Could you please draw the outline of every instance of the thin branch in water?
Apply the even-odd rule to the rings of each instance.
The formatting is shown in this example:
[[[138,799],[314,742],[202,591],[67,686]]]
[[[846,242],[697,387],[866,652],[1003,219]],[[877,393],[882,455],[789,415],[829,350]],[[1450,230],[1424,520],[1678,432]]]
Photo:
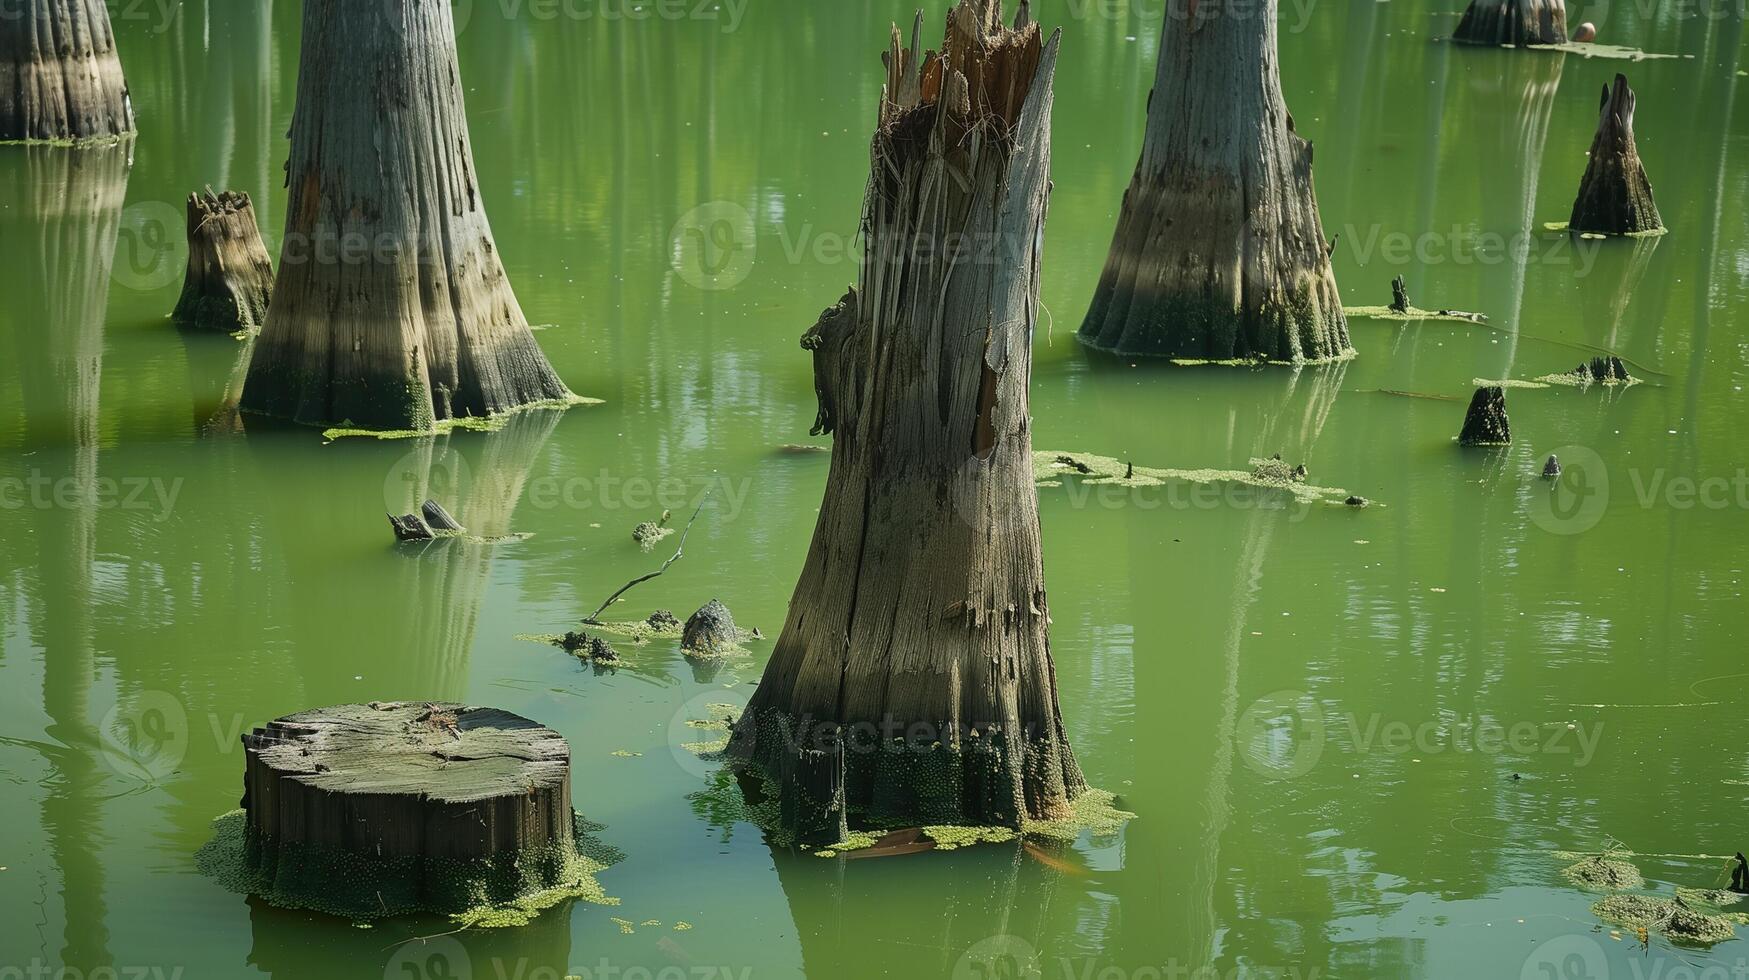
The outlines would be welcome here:
[[[660,576],[672,565],[683,556],[684,546],[692,528],[707,501],[712,491],[708,489],[682,533],[676,552],[655,571],[633,579],[606,599],[594,613],[582,620],[585,625],[603,625],[598,617],[610,606],[633,587]]]

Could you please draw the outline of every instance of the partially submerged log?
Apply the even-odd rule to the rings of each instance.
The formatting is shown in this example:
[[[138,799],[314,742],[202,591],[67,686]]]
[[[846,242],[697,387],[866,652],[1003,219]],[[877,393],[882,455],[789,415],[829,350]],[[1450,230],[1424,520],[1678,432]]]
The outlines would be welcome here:
[[[1504,388],[1496,386],[1478,388],[1471,401],[1459,439],[1462,446],[1489,446],[1506,445],[1511,442],[1510,425],[1507,413]]]
[[[733,618],[727,607],[717,599],[713,599],[692,615],[686,622],[681,642],[682,650],[708,655],[721,655],[732,651],[739,643],[739,634]]]
[[[1471,0],[1453,36],[1453,40],[1464,43],[1491,45],[1561,44],[1568,41],[1564,0]]]
[[[515,714],[492,708],[415,701],[341,705],[289,715],[242,737],[246,753],[243,805],[249,834],[248,861],[278,902],[365,918],[414,909],[446,913],[509,901],[564,883],[575,847],[568,746],[559,734]]]
[[[416,514],[397,516],[389,513],[388,519],[397,540],[403,542],[432,540],[435,536],[430,527]]]
[[[1312,145],[1299,135],[1282,97],[1277,54],[1277,0],[1200,0],[1190,17],[1166,16],[1140,162],[1124,197],[1117,228],[1091,307],[1077,337],[1099,351],[1186,359],[1311,362],[1340,359],[1353,353],[1314,191]]]
[[[1638,154],[1633,129],[1636,98],[1624,75],[1617,73],[1612,84],[1603,87],[1599,120],[1585,173],[1568,223],[1569,231],[1611,235],[1654,232],[1664,228],[1643,163]]]
[[[436,500],[426,499],[422,505],[421,512],[426,524],[434,531],[453,533],[465,533],[465,528],[440,504]]]
[[[171,319],[192,326],[222,331],[257,330],[265,322],[273,286],[273,268],[248,194],[227,191],[216,195],[209,186],[204,193],[191,194],[187,203],[188,259],[184,287]]]
[[[136,131],[131,101],[117,50],[107,5],[101,0],[12,0],[0,7],[0,141],[80,141],[116,138]]]
[[[287,170],[290,193],[281,264],[268,317],[253,355],[241,409],[313,425],[340,425],[379,430],[427,430],[448,419],[489,416],[536,404],[575,401],[541,352],[507,279],[482,203],[465,119],[450,6],[446,3],[362,3],[355,0],[309,0],[304,6],[298,89]]]
[[[1063,817],[1087,787],[1065,732],[1050,655],[1029,420],[1030,359],[1038,309],[1040,239],[1048,200],[1052,85],[1061,32],[1045,38],[1023,4],[1011,30],[1003,25],[997,0],[961,0],[948,15],[943,51],[923,51],[920,16],[908,47],[893,31],[863,212],[864,253],[859,284],[807,334],[821,406],[815,430],[833,436],[829,477],[812,543],[781,636],[726,752],[781,785],[788,831],[805,836],[837,826],[831,780],[842,757],[843,810],[855,825],[911,827],[935,822],[1018,827],[1025,819]],[[978,254],[963,261],[938,246],[955,241],[977,242]]]

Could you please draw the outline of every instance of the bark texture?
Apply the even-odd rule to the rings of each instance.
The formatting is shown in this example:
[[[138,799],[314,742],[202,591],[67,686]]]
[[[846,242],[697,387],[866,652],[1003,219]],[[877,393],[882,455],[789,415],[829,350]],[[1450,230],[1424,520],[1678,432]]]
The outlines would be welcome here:
[[[78,141],[119,137],[135,131],[131,104],[105,0],[13,0],[0,7],[0,141]]]
[[[265,321],[273,285],[273,268],[248,194],[228,191],[216,194],[209,188],[203,193],[190,194],[187,206],[188,263],[183,290],[172,319],[192,326],[223,331],[257,330]]]
[[[1462,446],[1491,446],[1506,445],[1512,442],[1504,389],[1496,385],[1476,389],[1471,402],[1458,440]]]
[[[280,268],[266,325],[255,348],[242,400],[242,410],[311,424],[422,430],[452,418],[489,416],[532,404],[572,398],[541,352],[505,275],[480,197],[464,112],[450,6],[433,2],[361,3],[354,0],[310,0],[304,7],[298,93],[288,166],[289,205]]]
[[[1470,0],[1452,40],[1465,43],[1492,45],[1561,44],[1568,41],[1564,0]]]
[[[1612,84],[1603,88],[1598,125],[1590,152],[1590,156],[1569,221],[1570,231],[1606,234],[1623,234],[1659,231],[1663,227],[1646,172],[1638,153],[1632,126],[1636,99],[1624,75],[1617,73]]]
[[[894,28],[864,207],[862,281],[803,338],[814,358],[820,413],[815,428],[835,438],[829,481],[811,547],[781,637],[728,750],[781,784],[783,820],[802,837],[839,827],[839,808],[867,827],[947,823],[1019,825],[1024,819],[1062,815],[1086,786],[1063,727],[1050,653],[1028,414],[1031,346],[1038,310],[1039,247],[1049,193],[1051,91],[1060,33],[1045,41],[1023,3],[1012,29],[1003,26],[999,0],[963,0],[949,13],[942,52],[921,51],[921,14],[907,48]]]
[[[1165,19],[1142,156],[1124,198],[1116,232],[1093,302],[1078,336],[1089,347],[1123,354],[1223,360],[1326,361],[1353,354],[1312,185],[1312,145],[1298,135],[1281,93],[1277,52],[1277,0],[1201,0],[1184,13],[1176,4]]]
[[[298,904],[344,912],[355,898],[367,912],[377,907],[363,881],[388,889],[382,900],[394,907],[413,905],[437,911],[514,898],[518,891],[560,884],[542,880],[534,855],[560,863],[574,845],[568,745],[557,733],[506,711],[437,702],[375,702],[311,710],[281,718],[243,737],[246,754],[243,804],[250,842],[248,862],[271,879],[273,892]]]

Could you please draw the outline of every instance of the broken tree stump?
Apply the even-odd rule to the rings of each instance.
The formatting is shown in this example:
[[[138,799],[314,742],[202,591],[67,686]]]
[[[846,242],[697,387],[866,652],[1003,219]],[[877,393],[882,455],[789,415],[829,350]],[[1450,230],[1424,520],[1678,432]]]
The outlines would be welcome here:
[[[685,624],[681,646],[684,651],[714,656],[731,652],[739,643],[739,634],[729,609],[717,599],[713,599],[692,615]]]
[[[411,514],[396,516],[389,513],[388,519],[397,540],[402,542],[432,540],[435,536],[430,527],[426,525],[419,515]]]
[[[1590,152],[1590,156],[1568,224],[1569,231],[1610,235],[1657,232],[1663,227],[1646,171],[1637,151],[1633,128],[1636,98],[1624,75],[1617,73],[1612,84],[1603,87],[1599,120]]]
[[[1459,440],[1462,446],[1495,446],[1506,445],[1511,442],[1510,426],[1507,413],[1504,389],[1497,386],[1477,388],[1470,404]]]
[[[1405,279],[1401,276],[1396,276],[1392,282],[1393,299],[1389,307],[1392,311],[1402,314],[1407,314],[1411,308],[1411,303],[1407,293]]]
[[[1635,381],[1619,357],[1613,355],[1593,357],[1589,362],[1581,364],[1571,373],[1585,383],[1599,383],[1609,385],[1628,384]]]
[[[461,534],[467,530],[440,504],[434,500],[428,499],[422,503],[421,512],[425,522],[433,531]]]
[[[183,291],[171,318],[182,324],[230,333],[242,330],[258,330],[265,321],[273,286],[273,268],[248,194],[228,191],[216,194],[210,188],[190,195],[187,204],[188,259]]]
[[[261,876],[261,888],[277,903],[366,919],[416,910],[449,913],[508,902],[569,882],[576,869],[568,744],[558,733],[507,711],[459,704],[412,701],[344,705],[299,712],[244,735],[247,864]]]
[[[1491,45],[1561,44],[1568,41],[1564,0],[1471,0],[1462,17],[1452,39],[1464,43]]]
[[[135,124],[128,88],[116,47],[108,6],[100,0],[11,0],[0,6],[0,142],[29,141],[74,142],[115,138],[135,132]]]

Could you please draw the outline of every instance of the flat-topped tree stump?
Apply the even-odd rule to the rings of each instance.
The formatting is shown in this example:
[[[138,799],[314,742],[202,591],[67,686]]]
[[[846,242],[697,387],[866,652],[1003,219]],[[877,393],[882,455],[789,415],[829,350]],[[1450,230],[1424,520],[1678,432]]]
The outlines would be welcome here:
[[[1086,786],[1065,733],[1050,654],[1029,421],[1030,354],[1038,315],[1039,243],[1048,200],[1052,85],[1061,32],[1045,39],[1023,3],[1012,29],[1004,26],[997,0],[962,0],[948,14],[943,52],[921,50],[921,14],[908,48],[893,29],[861,223],[866,244],[859,286],[807,333],[821,409],[816,426],[834,437],[830,474],[810,550],[770,662],[726,752],[778,785],[782,828],[810,844],[844,826],[1005,825],[1066,814]]]
[[[1490,45],[1562,44],[1568,41],[1564,0],[1471,0],[1453,36],[1453,40],[1463,43]]]
[[[1277,0],[1198,0],[1185,14],[1176,3],[1164,23],[1141,157],[1123,200],[1116,232],[1090,309],[1077,335],[1088,347],[1119,354],[1220,361],[1320,362],[1353,354],[1314,191],[1311,144],[1298,135],[1281,93],[1277,53]]]
[[[375,702],[314,709],[285,717],[242,737],[246,752],[244,808],[248,836],[247,861],[274,902],[355,917],[374,917],[412,911],[451,913],[510,902],[569,882],[577,875],[568,745],[558,733],[504,710],[431,702]]]
[[[0,10],[0,141],[79,141],[114,138],[136,131],[131,104],[105,0],[9,0]]]
[[[1633,129],[1636,98],[1624,75],[1617,73],[1612,84],[1603,87],[1599,119],[1589,159],[1569,221],[1569,231],[1613,235],[1655,232],[1663,228],[1646,171],[1638,154]]]
[[[233,192],[214,193],[211,188],[190,195],[187,206],[188,261],[183,291],[171,319],[190,326],[221,331],[257,330],[265,321],[273,285],[273,268],[248,194]]]
[[[304,5],[298,89],[288,165],[289,205],[279,271],[267,322],[254,349],[241,409],[307,424],[382,430],[428,430],[449,419],[489,416],[532,405],[575,400],[541,353],[507,278],[481,200],[464,111],[450,4],[442,2],[360,2],[356,0],[309,0]]]

